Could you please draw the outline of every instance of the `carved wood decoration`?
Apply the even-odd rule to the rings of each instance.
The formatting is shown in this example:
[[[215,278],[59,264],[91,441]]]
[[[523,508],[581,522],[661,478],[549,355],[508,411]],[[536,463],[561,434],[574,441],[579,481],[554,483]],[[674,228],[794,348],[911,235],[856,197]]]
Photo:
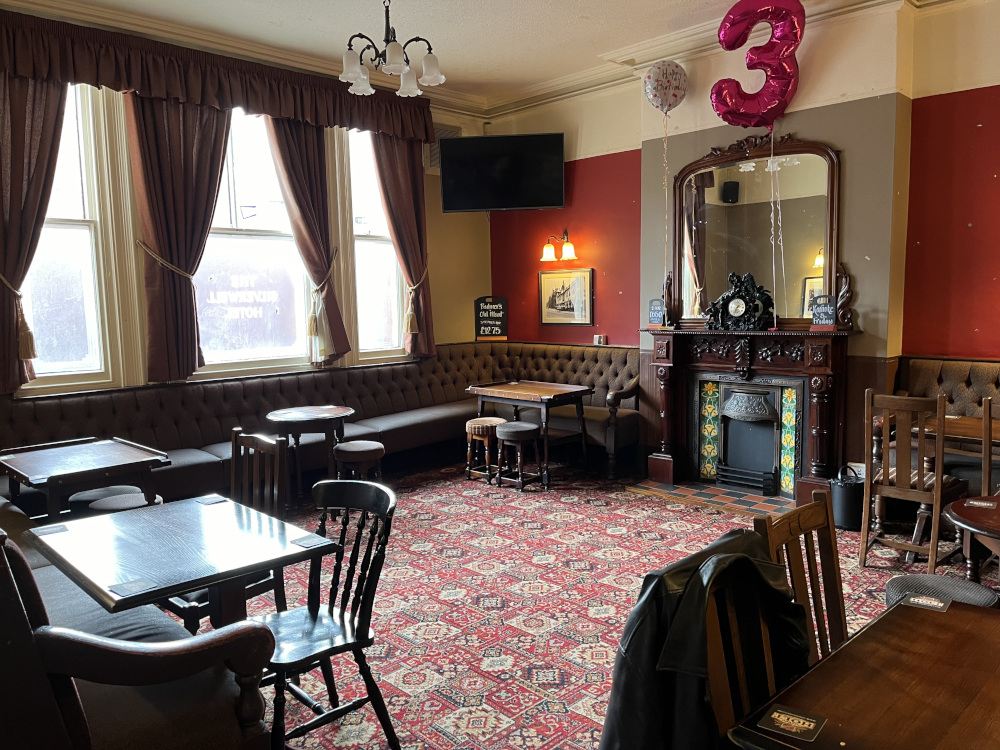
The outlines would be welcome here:
[[[664,308],[664,326],[669,327],[673,327],[673,318],[671,308],[673,281],[673,271],[667,271],[665,275],[663,292]]]
[[[684,185],[691,176],[706,169],[729,166],[746,159],[768,159],[772,154],[771,135],[752,135],[726,147],[715,147],[705,156],[685,166],[674,178],[672,226],[672,299],[665,301],[665,308],[671,313],[671,321],[678,329],[691,330],[705,328],[704,317],[680,317],[685,308],[682,296],[685,231]],[[845,282],[841,280],[838,246],[839,183],[840,177],[838,152],[819,142],[797,140],[789,133],[775,140],[773,151],[774,157],[798,154],[813,154],[826,161],[828,168],[827,193],[827,216],[824,277],[824,289],[830,294],[841,293]],[[781,330],[806,329],[810,322],[807,318],[782,318],[776,322]],[[842,318],[838,305],[838,327],[846,330],[853,327],[848,298]],[[847,289],[850,294],[850,281],[845,272]]]
[[[838,328],[845,330],[854,330],[853,312],[851,305],[855,294],[851,286],[851,278],[843,262],[838,262],[837,267],[837,298],[836,311]]]

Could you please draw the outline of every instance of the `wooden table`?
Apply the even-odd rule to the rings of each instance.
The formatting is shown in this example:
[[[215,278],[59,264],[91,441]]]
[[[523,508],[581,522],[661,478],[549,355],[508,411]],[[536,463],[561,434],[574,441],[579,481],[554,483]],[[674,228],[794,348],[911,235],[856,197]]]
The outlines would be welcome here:
[[[981,417],[952,416],[945,416],[945,437],[964,438],[962,439],[981,441],[983,436],[983,426]],[[1000,444],[1000,420],[993,420],[991,433],[992,441]],[[933,435],[936,427],[936,419],[929,419],[924,423],[929,435]]]
[[[575,404],[580,424],[580,434],[584,460],[586,460],[586,434],[583,407],[583,397],[594,392],[589,386],[560,384],[537,381],[520,380],[516,381],[469,386],[466,392],[478,396],[478,413],[481,418],[484,414],[484,407],[486,402],[510,404],[514,407],[515,420],[519,419],[519,409],[523,406],[540,408],[543,450],[542,471],[542,485],[547,490],[549,486],[549,411],[551,407],[567,404]],[[575,435],[576,433],[566,432],[561,436]]]
[[[57,519],[70,495],[80,491],[104,487],[117,483],[138,485],[143,491],[147,504],[152,505],[155,500],[150,474],[154,468],[171,465],[165,453],[119,438],[105,440],[85,439],[18,448],[0,454],[0,469],[10,477],[11,500],[16,500],[21,485],[37,488],[46,493],[48,518],[51,522]]]
[[[974,553],[972,541],[974,535],[977,540],[995,554],[1000,554],[1000,497],[990,496],[987,497],[964,498],[947,505],[942,515],[963,531],[963,553],[966,563],[966,576],[969,581],[980,582],[980,561]]]
[[[302,463],[299,459],[299,442],[302,434],[313,432],[325,434],[325,448],[328,461],[328,476],[332,478],[336,476],[333,449],[344,436],[344,420],[354,414],[354,409],[346,406],[326,405],[324,406],[311,406],[293,407],[272,411],[266,415],[266,419],[275,425],[279,435],[290,440],[289,445],[295,464],[298,499],[302,499]]]
[[[23,538],[112,614],[206,587],[217,606],[213,608],[212,623],[215,628],[246,619],[245,576],[325,555],[336,550],[339,544],[217,495],[212,495],[40,527],[24,532]]]
[[[898,604],[883,614],[759,710],[728,733],[738,747],[759,749],[798,748],[814,750],[877,749],[1000,748],[1000,726],[995,713],[1000,701],[1000,611],[953,602],[944,613]],[[758,720],[776,704],[828,719],[815,741],[807,742],[757,727]]]

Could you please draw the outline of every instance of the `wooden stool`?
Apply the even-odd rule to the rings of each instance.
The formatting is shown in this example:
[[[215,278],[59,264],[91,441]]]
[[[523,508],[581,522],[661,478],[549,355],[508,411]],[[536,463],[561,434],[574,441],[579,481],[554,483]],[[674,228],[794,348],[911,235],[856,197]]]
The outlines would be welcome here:
[[[470,420],[466,423],[467,441],[467,461],[466,468],[467,480],[475,476],[485,476],[488,484],[492,482],[492,467],[490,460],[491,448],[496,435],[497,426],[505,424],[507,420],[497,417],[481,417]],[[473,447],[476,440],[483,443],[485,454],[484,463],[473,466]],[[499,466],[496,467],[499,474]]]
[[[503,466],[504,447],[515,447],[517,463],[515,474],[514,468],[508,464],[508,470],[507,474],[516,476],[516,486],[522,492],[525,485],[531,482],[540,480],[541,474],[540,455],[538,445],[538,441],[541,431],[540,426],[529,422],[516,421],[496,426],[496,435],[498,442],[498,459],[499,469],[497,477],[497,487],[502,486],[502,480],[504,476]],[[524,445],[530,441],[533,445],[535,462],[538,466],[538,473],[530,473],[526,475],[523,470],[523,453]]]
[[[374,468],[375,472],[375,479],[380,481],[382,476],[381,469],[381,459],[385,454],[384,445],[375,441],[357,440],[338,443],[333,450],[333,455],[336,467],[336,479],[345,478],[345,472],[352,472],[359,480],[367,477],[369,471]]]

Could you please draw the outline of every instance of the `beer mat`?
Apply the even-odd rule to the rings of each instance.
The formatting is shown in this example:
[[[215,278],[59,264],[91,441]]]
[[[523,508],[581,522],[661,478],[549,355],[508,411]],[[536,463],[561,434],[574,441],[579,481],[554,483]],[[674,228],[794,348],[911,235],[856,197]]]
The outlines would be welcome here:
[[[204,505],[208,505],[221,503],[226,501],[226,498],[222,496],[215,495],[211,496],[205,496],[197,499],[196,502]]]
[[[119,596],[123,597],[139,593],[153,588],[156,586],[155,582],[145,579],[136,579],[132,581],[119,583],[109,586],[109,590]]]
[[[827,721],[825,717],[792,709],[775,703],[762,717],[758,722],[758,727],[808,742],[814,741]]]
[[[943,597],[938,597],[925,594],[909,593],[902,600],[902,604],[910,606],[942,612],[947,611],[952,599]]]
[[[40,536],[67,531],[67,526],[63,524],[53,525],[33,529],[33,533],[38,536]]]
[[[969,499],[965,501],[965,507],[972,508],[996,510],[997,506],[997,501],[982,499]]]
[[[312,535],[291,541],[291,543],[305,548],[310,548],[322,545],[328,541],[326,538],[315,535]]]

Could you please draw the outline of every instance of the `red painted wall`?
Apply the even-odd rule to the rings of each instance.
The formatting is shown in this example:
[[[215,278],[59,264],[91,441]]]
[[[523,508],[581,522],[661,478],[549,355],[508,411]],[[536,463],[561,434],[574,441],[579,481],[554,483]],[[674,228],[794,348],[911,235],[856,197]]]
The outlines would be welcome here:
[[[562,209],[496,212],[490,216],[492,294],[507,297],[509,309],[508,336],[509,340],[583,344],[592,343],[594,334],[607,334],[609,344],[638,345],[640,261],[640,226],[641,152],[637,150],[568,162],[565,166],[566,207]],[[540,325],[538,272],[542,270],[561,270],[571,268],[594,268],[594,326]],[[549,235],[561,236],[564,229],[568,230],[578,261],[540,263],[542,248]],[[560,254],[561,243],[555,242],[557,259]]]
[[[917,99],[913,102],[910,187],[905,276],[902,354],[906,355],[1000,359],[1000,87],[990,87]]]

